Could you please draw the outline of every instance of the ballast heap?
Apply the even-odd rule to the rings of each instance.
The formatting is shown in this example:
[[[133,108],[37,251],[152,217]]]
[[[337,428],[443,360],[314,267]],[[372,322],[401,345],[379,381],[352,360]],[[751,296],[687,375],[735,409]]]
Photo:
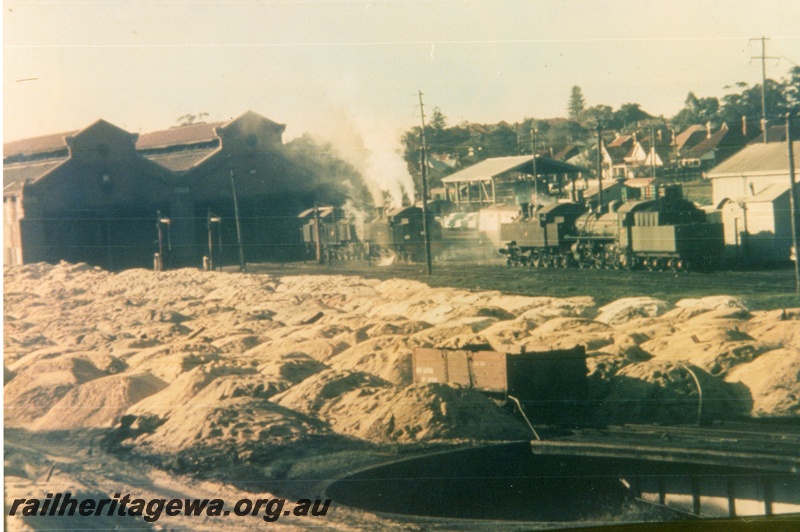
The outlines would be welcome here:
[[[670,185],[655,188],[654,198],[641,201],[631,201],[620,205],[617,201],[609,203],[607,209],[596,206],[589,208],[579,203],[558,203],[529,209],[524,205],[519,219],[501,226],[501,239],[508,244],[498,251],[507,256],[508,266],[524,266],[537,268],[560,267],[666,270],[682,271],[693,270],[713,270],[717,268],[723,255],[724,241],[722,224],[707,221],[705,212],[683,197],[680,185]]]

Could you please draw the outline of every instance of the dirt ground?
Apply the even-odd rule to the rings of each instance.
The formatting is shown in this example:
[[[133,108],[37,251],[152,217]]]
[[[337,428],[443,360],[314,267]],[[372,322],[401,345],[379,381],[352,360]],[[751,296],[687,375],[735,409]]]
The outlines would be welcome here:
[[[721,295],[669,300],[640,295],[599,304],[589,296],[551,297],[431,286],[421,281],[367,278],[353,275],[269,275],[181,270],[158,273],[138,269],[113,274],[87,265],[55,265],[36,264],[4,270],[4,386],[6,515],[10,501],[62,490],[91,495],[130,492],[142,497],[217,497],[231,502],[243,497],[315,498],[328,480],[366,466],[424,451],[529,439],[530,431],[517,415],[474,390],[412,383],[411,352],[415,347],[456,347],[479,342],[507,352],[586,346],[589,381],[587,408],[602,422],[693,422],[701,384],[708,417],[796,417],[800,412],[800,309],[751,310],[740,297]],[[450,525],[391,518],[336,506],[323,520],[290,516],[273,524],[295,527],[358,528],[454,528]],[[171,517],[156,524],[160,528],[218,529],[222,518]],[[68,522],[75,527],[143,526],[140,519],[88,518]],[[48,528],[51,518],[18,518],[6,521],[8,529]],[[262,526],[238,521],[233,526]]]

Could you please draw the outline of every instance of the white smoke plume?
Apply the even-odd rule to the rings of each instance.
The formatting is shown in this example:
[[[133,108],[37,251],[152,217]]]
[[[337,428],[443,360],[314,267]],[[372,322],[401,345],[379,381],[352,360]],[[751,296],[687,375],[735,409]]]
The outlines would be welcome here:
[[[401,206],[404,193],[413,204],[415,200],[415,190],[413,181],[403,157],[403,147],[401,141],[402,132],[374,118],[366,116],[356,116],[337,106],[329,106],[324,113],[325,121],[315,124],[312,136],[330,144],[341,158],[354,166],[361,174],[372,195],[376,206],[384,206],[383,192],[388,193],[392,206]]]

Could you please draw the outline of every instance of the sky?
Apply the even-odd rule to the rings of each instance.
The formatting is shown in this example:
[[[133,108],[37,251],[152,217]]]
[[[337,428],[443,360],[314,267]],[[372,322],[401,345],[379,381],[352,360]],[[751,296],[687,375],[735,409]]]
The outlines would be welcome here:
[[[581,86],[587,105],[638,103],[650,114],[672,116],[681,108],[689,90],[700,96],[724,96],[726,86],[740,81],[761,83],[761,42],[749,39],[767,35],[767,70],[768,77],[780,80],[793,65],[800,64],[800,0],[491,0],[383,1],[318,0],[295,1],[222,0],[13,0],[3,2],[3,141],[81,129],[102,118],[127,130],[141,133],[173,127],[181,115],[208,113],[207,121],[226,121],[250,109],[286,126],[285,141],[305,133],[340,141],[342,150],[395,150],[401,132],[420,123],[418,91],[422,91],[427,116],[438,106],[452,125],[465,121],[488,123],[565,116],[571,86]]]

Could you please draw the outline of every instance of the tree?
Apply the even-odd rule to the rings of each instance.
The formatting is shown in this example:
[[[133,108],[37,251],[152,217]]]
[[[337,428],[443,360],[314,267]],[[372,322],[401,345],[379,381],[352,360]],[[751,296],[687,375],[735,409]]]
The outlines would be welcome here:
[[[569,118],[573,120],[578,120],[585,107],[585,101],[582,90],[579,86],[576,85],[572,87],[568,105],[568,110]]]
[[[796,113],[800,113],[800,66],[795,66],[790,69],[787,77],[783,83],[783,93],[786,99],[786,104],[787,110]]]
[[[741,92],[724,95],[722,99],[722,106],[720,114],[723,120],[729,124],[739,122],[744,116],[747,120],[756,121],[761,119],[762,112],[761,95],[761,85],[750,86],[744,82],[738,82],[734,86],[743,90]],[[768,78],[764,86],[766,114],[768,118],[777,116],[786,112],[789,106],[787,102],[786,86]]]
[[[201,112],[196,115],[192,114],[186,114],[181,116],[177,118],[178,125],[175,127],[181,127],[185,126],[206,123],[202,120],[210,114],[206,112]]]
[[[612,128],[613,114],[613,110],[611,106],[605,105],[598,105],[584,109],[581,114],[580,119],[586,126],[593,127],[599,122],[604,127]]]
[[[677,130],[681,131],[694,124],[704,124],[708,122],[719,123],[719,117],[720,103],[717,97],[710,97],[698,98],[693,92],[689,92],[685,100],[685,107],[675,115],[671,121],[674,126]]]
[[[638,123],[652,118],[649,114],[640,108],[640,104],[634,103],[624,103],[618,110],[613,113],[612,119],[616,127],[620,129],[628,129],[636,126]]]
[[[442,131],[446,128],[447,124],[447,120],[445,116],[439,107],[434,107],[429,126],[434,130]]]

